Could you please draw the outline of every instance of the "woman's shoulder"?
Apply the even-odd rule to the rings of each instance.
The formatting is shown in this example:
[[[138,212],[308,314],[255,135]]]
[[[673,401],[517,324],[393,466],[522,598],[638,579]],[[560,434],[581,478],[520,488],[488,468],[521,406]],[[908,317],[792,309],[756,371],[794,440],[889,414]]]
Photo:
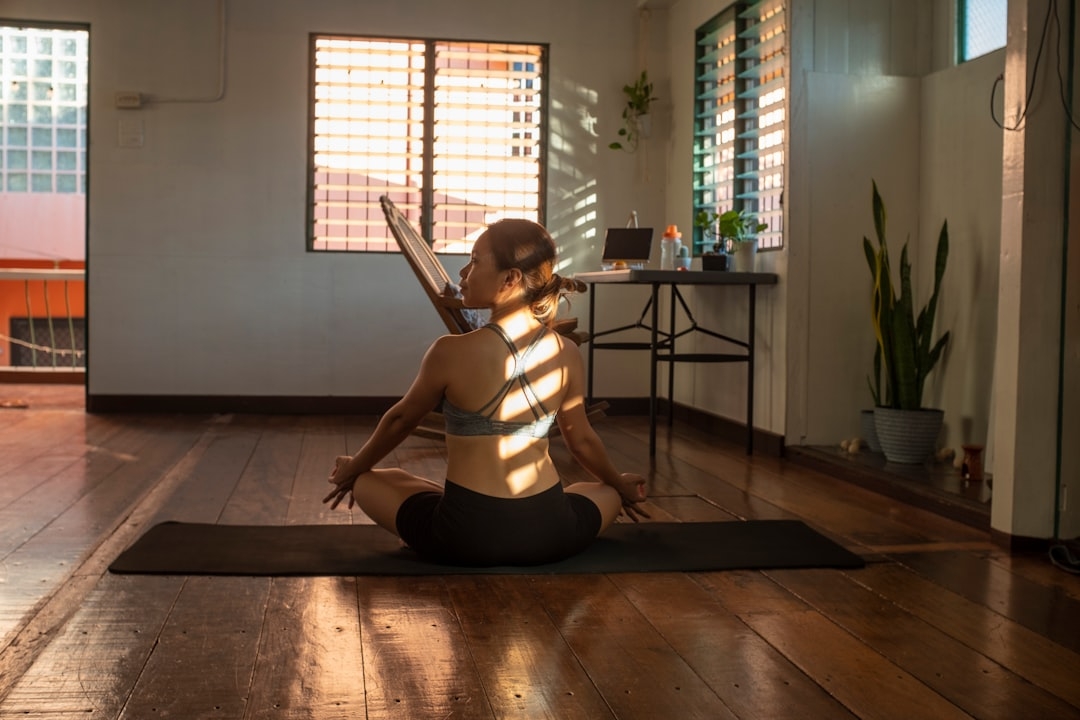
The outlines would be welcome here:
[[[483,327],[463,334],[452,334],[442,335],[433,342],[429,349],[428,354],[433,357],[446,361],[475,353],[485,342],[485,334],[492,334]]]

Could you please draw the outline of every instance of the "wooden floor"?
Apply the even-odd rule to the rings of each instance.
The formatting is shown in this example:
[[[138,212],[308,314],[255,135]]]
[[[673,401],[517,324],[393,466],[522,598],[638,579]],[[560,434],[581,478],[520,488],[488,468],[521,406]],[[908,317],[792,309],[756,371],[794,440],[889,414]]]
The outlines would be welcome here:
[[[0,718],[644,718],[1004,718],[1080,718],[1080,578],[1056,569],[1041,557],[1009,556],[990,544],[986,533],[776,458],[746,457],[738,446],[719,446],[689,427],[660,431],[656,464],[648,466],[646,420],[610,417],[597,426],[619,466],[651,474],[654,519],[683,521],[799,518],[867,558],[866,569],[611,575],[271,578],[115,576],[106,572],[109,562],[153,523],[164,520],[273,524],[364,522],[361,515],[328,511],[320,502],[331,457],[357,448],[374,425],[371,418],[314,416],[87,416],[81,409],[81,388],[40,392],[0,385],[0,399],[25,398],[29,408],[0,410]],[[438,479],[444,473],[443,449],[436,441],[413,438],[389,460]],[[552,450],[570,480],[578,476],[559,440]]]

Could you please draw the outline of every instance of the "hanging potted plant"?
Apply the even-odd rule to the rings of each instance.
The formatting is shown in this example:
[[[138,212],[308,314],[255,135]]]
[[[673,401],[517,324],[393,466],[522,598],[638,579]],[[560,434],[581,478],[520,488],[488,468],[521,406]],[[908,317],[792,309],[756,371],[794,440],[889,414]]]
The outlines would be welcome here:
[[[878,441],[888,461],[902,463],[923,463],[932,455],[943,422],[943,410],[922,407],[925,379],[939,359],[951,334],[946,332],[936,340],[932,340],[937,303],[948,256],[948,238],[947,221],[943,223],[937,244],[932,295],[916,316],[907,246],[902,249],[899,273],[899,295],[894,290],[885,232],[886,210],[874,181],[872,202],[877,248],[864,235],[863,246],[873,280],[872,301],[872,317],[877,343],[874,362],[875,375],[870,384],[875,403],[874,418]]]
[[[626,100],[622,114],[623,125],[618,132],[619,139],[609,144],[610,149],[621,149],[631,152],[636,151],[641,137],[648,137],[650,130],[650,116],[651,104],[657,99],[653,94],[653,83],[648,80],[647,71],[643,70],[637,80],[632,84],[624,85],[623,92]]]

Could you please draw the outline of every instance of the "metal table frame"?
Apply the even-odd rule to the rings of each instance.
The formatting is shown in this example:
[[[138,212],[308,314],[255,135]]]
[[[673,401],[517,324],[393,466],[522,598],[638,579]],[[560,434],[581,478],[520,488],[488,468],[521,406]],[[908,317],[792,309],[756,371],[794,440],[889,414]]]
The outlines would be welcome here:
[[[648,350],[650,354],[650,389],[649,402],[650,424],[649,455],[655,456],[658,396],[657,379],[658,362],[668,362],[669,425],[672,419],[674,364],[678,362],[710,363],[743,362],[747,364],[747,394],[746,453],[753,454],[753,419],[756,289],[758,285],[777,284],[777,274],[709,271],[631,270],[628,274],[613,276],[612,280],[593,277],[584,279],[590,287],[587,402],[593,401],[594,350]],[[746,286],[748,293],[748,339],[742,340],[699,326],[678,288],[685,285]],[[603,331],[595,331],[596,286],[602,284],[619,286],[638,285],[651,285],[651,295],[636,322]],[[676,353],[676,340],[693,332],[700,332],[741,348],[744,352],[704,353]],[[595,342],[599,338],[637,328],[650,330],[650,342]],[[659,327],[659,291],[661,285],[669,285],[671,289],[670,315],[666,332]],[[690,321],[690,326],[680,332],[675,330],[677,304]],[[646,315],[650,315],[650,324],[645,323]]]

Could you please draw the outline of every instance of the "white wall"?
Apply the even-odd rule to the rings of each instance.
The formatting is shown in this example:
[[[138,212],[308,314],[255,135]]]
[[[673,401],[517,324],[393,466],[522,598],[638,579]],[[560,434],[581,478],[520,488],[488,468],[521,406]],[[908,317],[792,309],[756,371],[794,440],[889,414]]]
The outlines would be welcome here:
[[[799,260],[798,271],[805,273],[806,294],[792,302],[804,303],[798,323],[789,323],[790,343],[798,336],[808,383],[799,395],[792,394],[791,402],[801,401],[802,426],[789,428],[788,441],[828,445],[858,434],[859,410],[874,407],[868,384],[875,342],[870,314],[871,278],[861,240],[867,236],[876,247],[871,201],[872,181],[876,181],[887,210],[887,231],[891,257],[898,268],[901,243],[918,230],[918,155],[910,150],[919,144],[919,82],[917,78],[810,72],[805,77],[807,136],[813,139],[805,149],[807,185],[790,201],[793,214],[797,210],[806,216],[806,234],[795,237],[801,245],[791,253]]]
[[[101,0],[97,2],[8,0],[3,13],[9,19],[85,22],[90,24],[89,315],[90,394],[391,396],[405,391],[425,348],[443,328],[401,256],[322,254],[305,252],[309,32],[332,32],[550,43],[551,135],[548,219],[564,253],[564,273],[598,263],[603,227],[623,224],[630,209],[637,208],[643,223],[663,223],[662,157],[652,157],[653,179],[640,169],[641,158],[607,150],[622,111],[621,87],[638,73],[638,13],[629,0],[555,0],[538,5],[517,0],[479,0],[463,4],[418,0],[407,4],[349,0],[228,0],[227,87],[221,102],[153,104],[136,111],[113,108],[113,93],[123,90],[176,98],[206,98],[217,89],[217,0]],[[642,395],[642,376],[606,373],[608,394]],[[141,148],[118,147],[120,122],[142,128]],[[574,312],[584,314],[588,303],[579,301]],[[452,273],[461,264],[448,258]]]
[[[917,296],[925,302],[932,291],[932,266],[942,222],[948,220],[950,251],[938,310],[935,337],[947,330],[951,333],[949,344],[940,362],[927,381],[924,404],[945,410],[945,427],[941,445],[959,450],[962,443],[988,444],[997,324],[998,266],[1001,242],[1002,154],[1003,133],[990,116],[990,97],[994,82],[1003,69],[1004,49],[966,63],[929,75],[922,80],[919,200],[921,208],[917,252],[912,262],[919,268]],[[1000,89],[995,110],[1001,120]],[[992,447],[985,467],[992,472]]]

